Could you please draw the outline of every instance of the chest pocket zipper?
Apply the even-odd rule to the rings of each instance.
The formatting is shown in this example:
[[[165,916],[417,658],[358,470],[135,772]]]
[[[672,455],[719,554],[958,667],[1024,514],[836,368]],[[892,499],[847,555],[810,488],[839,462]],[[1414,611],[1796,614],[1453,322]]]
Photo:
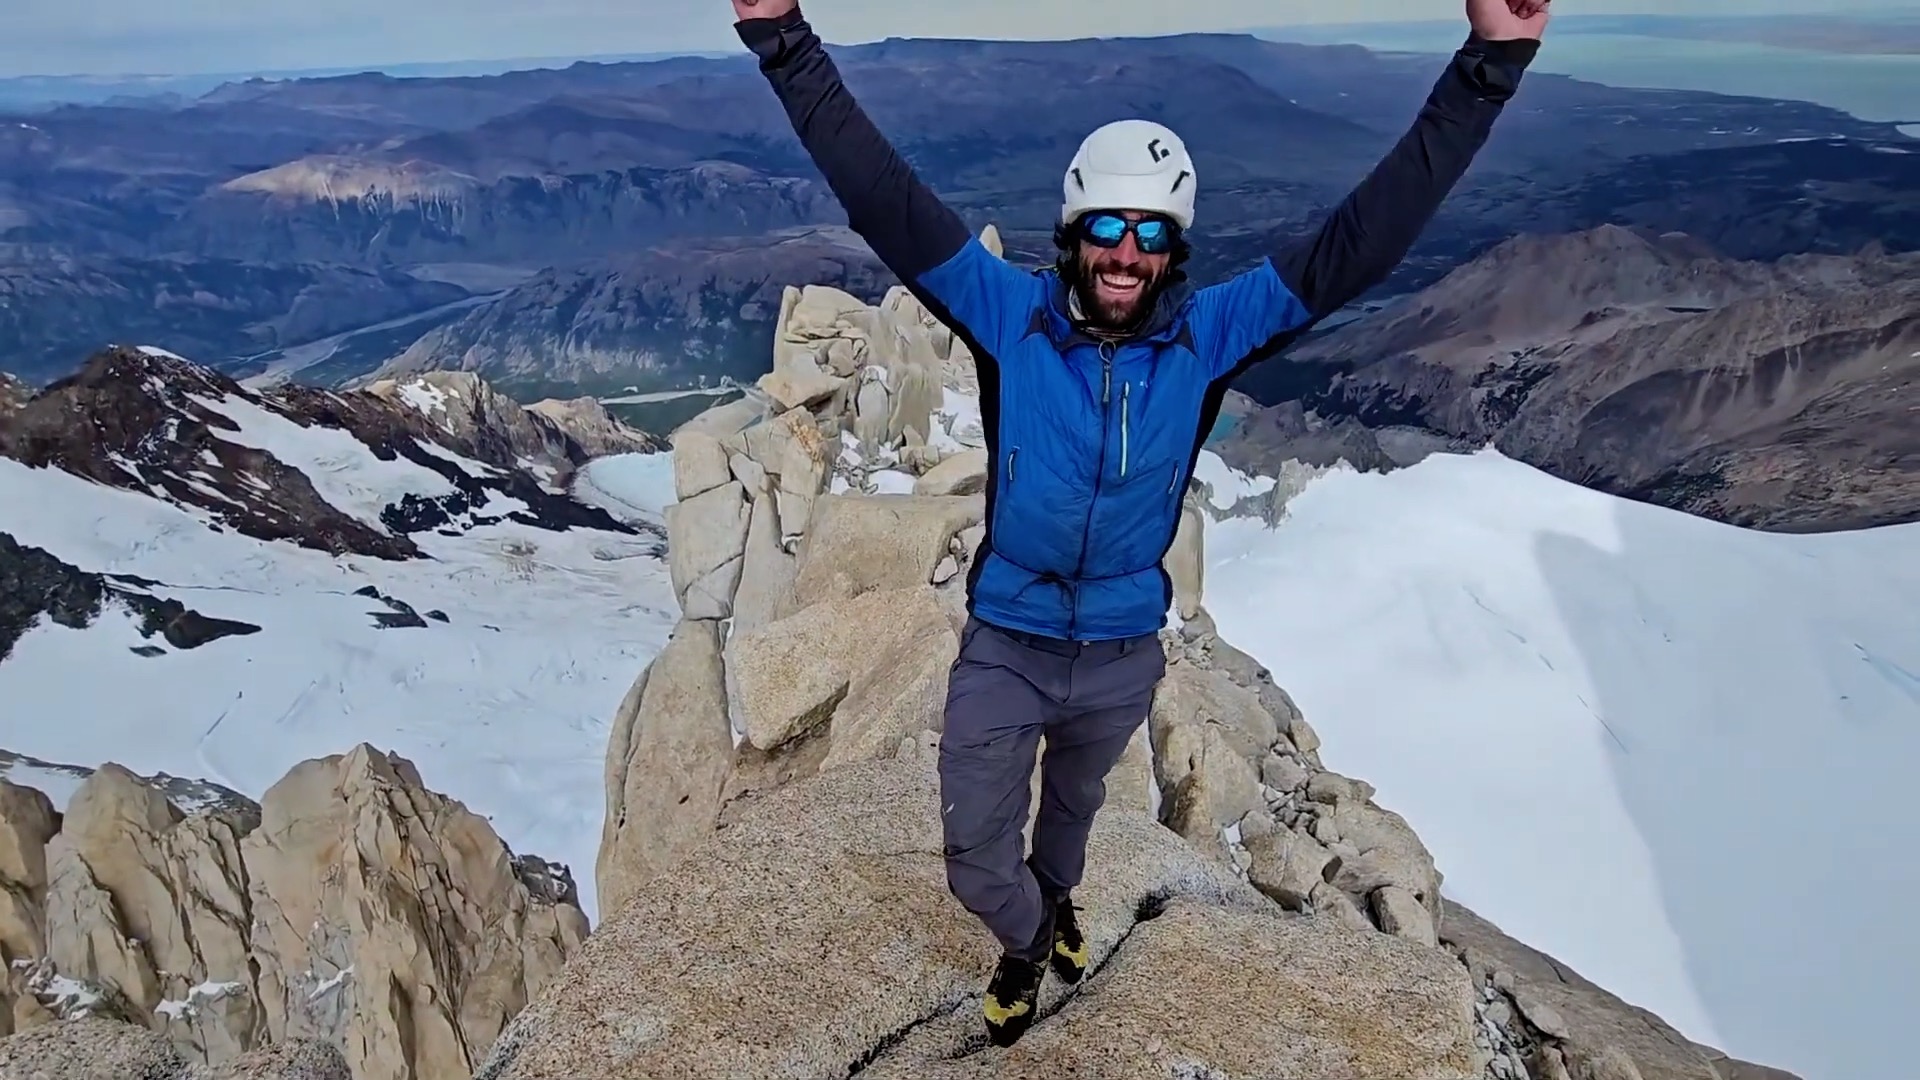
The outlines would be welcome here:
[[[1121,451],[1120,474],[1123,478],[1128,475],[1129,459],[1130,382],[1123,382],[1123,408],[1121,422]]]

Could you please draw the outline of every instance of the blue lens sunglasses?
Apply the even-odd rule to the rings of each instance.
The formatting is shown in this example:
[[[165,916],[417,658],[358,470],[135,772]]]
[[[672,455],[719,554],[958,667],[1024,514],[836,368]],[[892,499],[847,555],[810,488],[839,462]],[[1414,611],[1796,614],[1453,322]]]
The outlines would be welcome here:
[[[1177,227],[1171,222],[1157,218],[1148,218],[1134,222],[1112,212],[1092,212],[1080,219],[1080,233],[1086,240],[1101,248],[1110,249],[1119,246],[1129,231],[1135,236],[1137,246],[1144,254],[1162,254],[1170,251],[1173,247]]]

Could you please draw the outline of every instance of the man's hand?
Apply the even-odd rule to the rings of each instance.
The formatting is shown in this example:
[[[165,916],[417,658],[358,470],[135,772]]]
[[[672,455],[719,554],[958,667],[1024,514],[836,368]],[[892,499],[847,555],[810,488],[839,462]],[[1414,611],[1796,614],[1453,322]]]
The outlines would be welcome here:
[[[737,19],[742,21],[752,19],[782,17],[798,6],[798,0],[732,0]]]
[[[1467,0],[1467,14],[1473,30],[1479,36],[1488,40],[1540,39],[1549,19],[1549,0]],[[737,8],[744,0],[735,0]]]

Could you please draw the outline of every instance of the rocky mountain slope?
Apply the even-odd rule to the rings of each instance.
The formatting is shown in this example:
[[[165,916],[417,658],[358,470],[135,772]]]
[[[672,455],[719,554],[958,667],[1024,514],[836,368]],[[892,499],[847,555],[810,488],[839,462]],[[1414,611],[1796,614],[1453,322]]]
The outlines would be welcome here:
[[[1077,989],[1048,984],[1037,1026],[1012,1050],[990,1049],[978,1032],[978,998],[995,946],[947,895],[940,859],[935,759],[946,672],[960,644],[966,571],[981,541],[985,460],[971,358],[901,289],[872,305],[832,288],[783,293],[772,367],[750,392],[674,433],[667,559],[678,623],[612,715],[604,750],[605,810],[595,878],[602,921],[589,935],[564,871],[511,853],[483,817],[430,790],[408,761],[366,746],[300,763],[247,808],[179,810],[124,768],[94,771],[56,814],[50,799],[0,782],[0,870],[16,921],[0,920],[16,1034],[0,1040],[0,1069],[202,1078],[201,1065],[293,1080],[295,1058],[355,1079],[810,1076],[828,1077],[1275,1076],[1519,1080],[1789,1080],[1701,1046],[1442,897],[1443,875],[1412,823],[1377,801],[1372,785],[1326,768],[1318,734],[1269,670],[1219,636],[1204,603],[1204,524],[1229,494],[1195,485],[1168,565],[1176,590],[1168,673],[1097,818],[1082,904],[1095,966]]]
[[[161,350],[116,348],[96,356],[78,373],[46,388],[0,419],[0,454],[32,467],[54,466],[106,485],[145,492],[199,511],[247,536],[386,558],[411,558],[421,553],[409,535],[511,518],[559,528],[571,523],[618,531],[625,526],[576,503],[551,486],[594,452],[644,451],[658,445],[651,437],[619,424],[592,403],[548,403],[527,409],[508,401],[471,375],[443,374],[343,394],[294,385],[256,394],[216,372]],[[367,447],[399,471],[415,471],[441,491],[428,498],[412,491],[391,501],[334,486],[324,465],[347,447]]]
[[[464,288],[395,271],[288,261],[265,264],[228,259],[187,260],[109,255],[72,256],[31,249],[0,249],[0,364],[33,383],[67,374],[110,341],[102,333],[162,344],[171,350],[215,363],[319,338],[390,317],[449,303],[469,295]]]
[[[806,227],[750,240],[686,241],[605,261],[544,270],[526,283],[420,338],[380,368],[373,378],[430,370],[472,371],[515,396],[528,397],[550,392],[607,394],[632,388],[646,393],[730,377],[747,383],[760,374],[786,282],[813,281],[876,300],[894,281],[861,239],[843,227]]]
[[[1574,235],[1516,237],[1423,291],[1321,336],[1245,378],[1239,388],[1262,401],[1295,400],[1328,417],[1353,417],[1372,425],[1407,425],[1502,452],[1584,485],[1729,522],[1779,530],[1823,530],[1920,520],[1920,394],[1920,259],[1872,248],[1853,256],[1796,256],[1769,263],[1729,259],[1693,237],[1605,227]]]

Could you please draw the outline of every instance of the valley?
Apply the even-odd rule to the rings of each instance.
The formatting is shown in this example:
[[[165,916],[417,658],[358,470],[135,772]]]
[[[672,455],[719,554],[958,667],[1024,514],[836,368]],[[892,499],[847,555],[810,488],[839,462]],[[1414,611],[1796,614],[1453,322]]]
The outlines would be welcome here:
[[[515,396],[670,390],[750,374],[767,348],[777,281],[819,280],[872,300],[891,283],[843,219],[751,63],[732,56],[608,62],[473,75],[332,75],[228,83],[185,102],[69,104],[0,121],[0,367],[36,384],[55,379],[118,337],[158,343],[248,379],[345,386],[379,373],[444,368],[482,372]],[[1098,41],[893,40],[836,49],[850,85],[911,161],[975,228],[995,223],[1016,263],[1051,261],[1048,225],[1061,165],[1084,130],[1119,115],[1146,114],[1184,132],[1208,181],[1193,273],[1224,277],[1306,231],[1403,131],[1439,70],[1442,58],[1280,42],[1231,33]],[[1848,253],[1873,238],[1897,250],[1920,246],[1920,141],[1814,104],[1620,88],[1537,71],[1460,189],[1376,299],[1422,287],[1517,231],[1574,231],[1608,223],[1687,232],[1751,259],[1808,251]]]

